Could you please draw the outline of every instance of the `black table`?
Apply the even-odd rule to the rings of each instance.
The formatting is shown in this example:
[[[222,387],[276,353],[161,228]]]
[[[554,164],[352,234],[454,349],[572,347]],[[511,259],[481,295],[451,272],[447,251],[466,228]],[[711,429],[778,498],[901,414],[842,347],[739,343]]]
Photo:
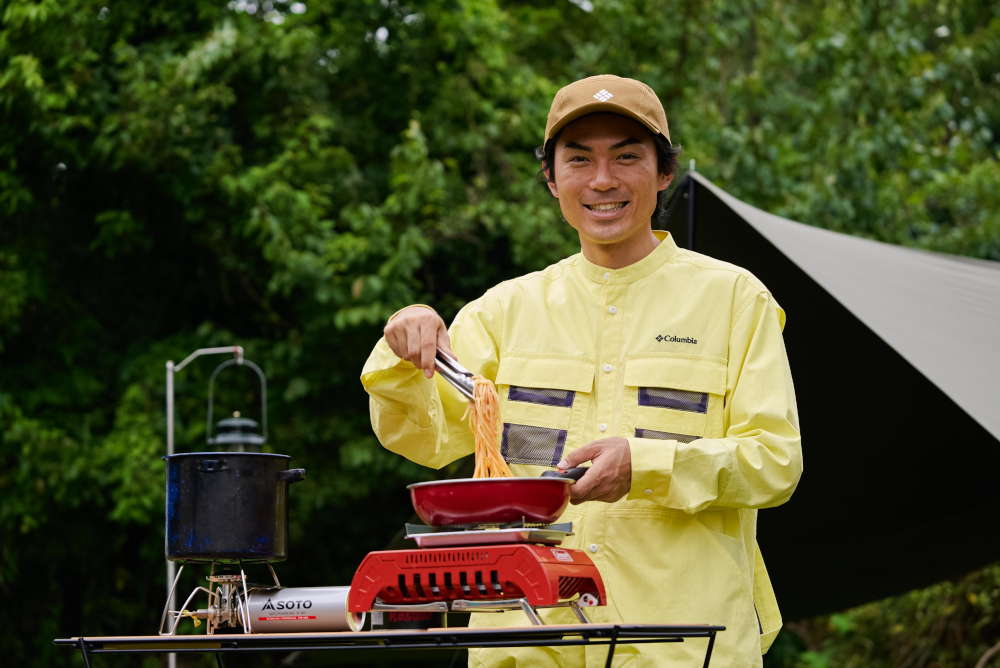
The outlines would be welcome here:
[[[696,625],[580,624],[521,627],[475,628],[444,628],[424,630],[385,630],[365,632],[149,636],[77,637],[53,640],[54,644],[82,651],[85,666],[90,667],[89,655],[97,654],[214,653],[220,666],[222,655],[228,653],[312,651],[384,651],[388,649],[450,649],[496,647],[585,646],[605,645],[609,648],[606,667],[610,668],[616,645],[681,642],[691,639],[707,639],[704,668],[708,668],[717,632],[726,630],[724,626]]]

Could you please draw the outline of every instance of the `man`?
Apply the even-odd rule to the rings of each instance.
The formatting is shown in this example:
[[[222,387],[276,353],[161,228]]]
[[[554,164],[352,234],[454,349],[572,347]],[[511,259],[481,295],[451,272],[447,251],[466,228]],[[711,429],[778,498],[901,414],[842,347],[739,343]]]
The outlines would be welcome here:
[[[591,462],[590,470],[572,487],[572,505],[559,522],[573,521],[574,533],[562,546],[586,550],[599,569],[607,589],[608,606],[588,609],[592,622],[723,624],[712,665],[756,667],[782,624],[755,538],[757,509],[779,505],[789,499],[801,474],[800,436],[793,387],[782,338],[784,314],[766,288],[746,270],[677,247],[670,235],[650,229],[659,194],[670,185],[675,162],[663,108],[651,89],[636,81],[604,75],[578,81],[558,91],[549,113],[541,157],[546,178],[567,222],[578,231],[582,252],[544,270],[500,284],[463,308],[449,329],[430,307],[412,306],[393,316],[363,370],[362,380],[370,396],[372,426],[385,447],[418,463],[437,468],[473,452],[473,437],[461,418],[468,402],[444,380],[433,375],[435,346],[452,351],[465,367],[494,381],[501,397],[502,451],[515,476],[536,476],[556,464],[559,470]],[[471,666],[604,666],[606,647],[488,649],[470,653]],[[618,647],[615,666],[697,666],[704,659],[705,641]],[[472,615],[472,625],[527,625],[522,613]],[[576,623],[569,611],[543,612],[545,623]]]

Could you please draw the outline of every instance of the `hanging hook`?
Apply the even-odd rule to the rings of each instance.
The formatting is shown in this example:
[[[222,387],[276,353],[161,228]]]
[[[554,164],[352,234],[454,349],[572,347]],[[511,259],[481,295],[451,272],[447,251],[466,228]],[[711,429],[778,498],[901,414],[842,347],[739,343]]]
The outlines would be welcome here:
[[[206,442],[211,445],[214,389],[214,382],[219,373],[225,368],[234,365],[245,365],[254,370],[260,379],[261,389],[261,420],[263,431],[264,443],[267,443],[268,432],[267,428],[266,379],[261,369],[253,361],[243,359],[241,347],[239,353],[235,358],[222,363],[214,370],[210,378],[209,387],[207,421]]]

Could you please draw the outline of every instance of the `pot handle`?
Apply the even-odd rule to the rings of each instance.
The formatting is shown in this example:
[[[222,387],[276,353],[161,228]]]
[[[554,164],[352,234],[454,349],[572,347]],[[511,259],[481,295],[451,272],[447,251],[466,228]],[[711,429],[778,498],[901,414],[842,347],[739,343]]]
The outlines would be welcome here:
[[[289,470],[278,471],[278,481],[285,481],[289,484],[305,480],[306,478],[306,469],[289,469]]]
[[[589,467],[576,467],[567,469],[565,472],[553,471],[546,471],[540,475],[542,477],[570,478],[578,482],[589,469]]]

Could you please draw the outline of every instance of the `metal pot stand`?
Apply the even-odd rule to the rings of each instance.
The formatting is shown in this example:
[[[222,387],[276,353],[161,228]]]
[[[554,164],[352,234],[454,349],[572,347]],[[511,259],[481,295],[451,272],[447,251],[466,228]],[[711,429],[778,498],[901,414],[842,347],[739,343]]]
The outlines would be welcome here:
[[[244,635],[253,633],[249,605],[250,593],[257,589],[282,588],[270,561],[248,562],[266,564],[274,581],[273,585],[247,585],[243,561],[238,562],[240,574],[223,573],[216,576],[215,569],[217,562],[211,562],[211,572],[205,579],[217,586],[214,592],[210,589],[203,586],[195,587],[177,611],[169,610],[178,583],[185,567],[189,563],[203,563],[183,561],[173,582],[162,614],[158,632],[159,636],[174,636],[183,617],[190,617],[200,620],[207,620],[207,635],[214,635],[219,628],[242,626]],[[208,604],[206,608],[189,611],[188,606],[199,592],[208,594]],[[174,619],[169,631],[163,631],[168,617]]]

